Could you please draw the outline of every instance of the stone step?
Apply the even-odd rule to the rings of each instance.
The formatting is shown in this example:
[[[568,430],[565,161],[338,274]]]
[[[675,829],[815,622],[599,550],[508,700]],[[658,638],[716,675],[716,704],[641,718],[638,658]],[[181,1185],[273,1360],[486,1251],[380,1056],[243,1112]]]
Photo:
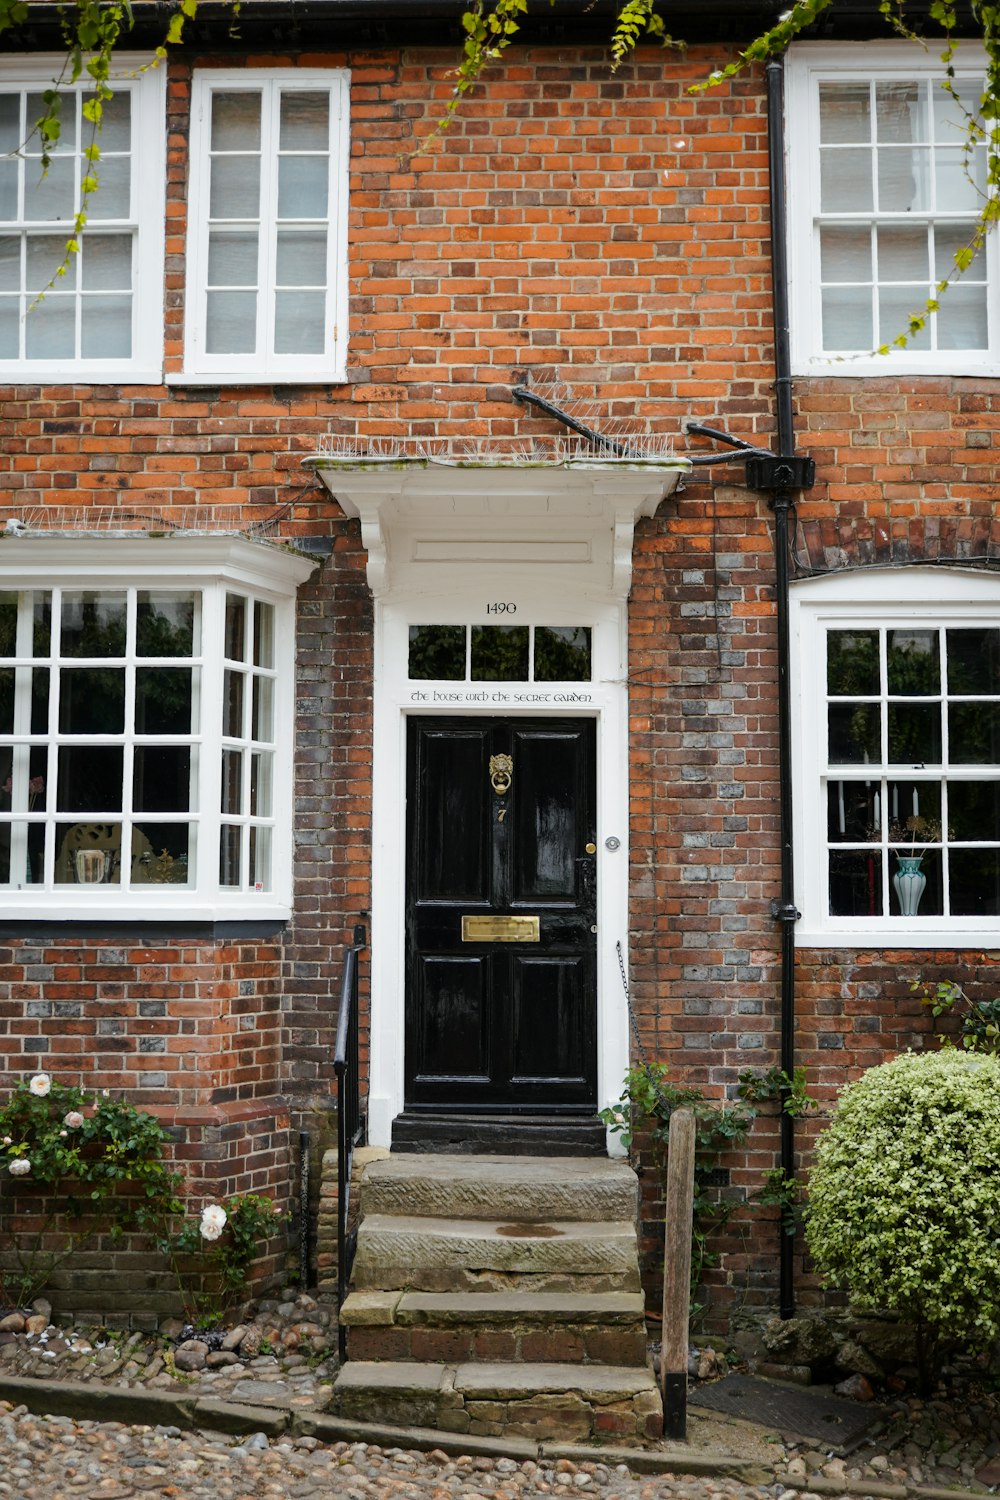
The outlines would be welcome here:
[[[662,1406],[652,1370],[562,1363],[419,1363],[404,1361],[379,1363],[351,1360],[340,1370],[332,1389],[330,1414],[356,1420],[369,1418],[374,1410],[385,1423],[434,1427],[448,1432],[487,1436],[516,1436],[537,1440],[592,1441],[635,1444],[662,1436]]]
[[[499,1115],[403,1113],[394,1120],[392,1126],[392,1152],[426,1152],[432,1148],[439,1153],[466,1155],[472,1153],[492,1154],[515,1151],[521,1156],[566,1157],[607,1157],[607,1133],[605,1125],[598,1116]]]
[[[499,1361],[589,1363],[643,1368],[647,1361],[644,1299],[638,1292],[579,1295],[508,1292],[447,1293],[367,1291],[350,1293],[341,1311],[340,1322],[348,1328],[348,1355],[351,1360]]]
[[[455,1219],[366,1213],[359,1228],[352,1284],[359,1290],[478,1291],[528,1290],[591,1293],[640,1290],[636,1235],[632,1221],[600,1223],[569,1221],[539,1223]]]
[[[442,1157],[437,1155],[417,1154],[391,1157],[367,1165],[362,1182],[362,1209],[365,1214],[396,1214],[467,1219],[520,1220],[635,1220],[638,1210],[638,1185],[635,1173],[625,1162],[594,1158],[525,1159],[517,1156]]]

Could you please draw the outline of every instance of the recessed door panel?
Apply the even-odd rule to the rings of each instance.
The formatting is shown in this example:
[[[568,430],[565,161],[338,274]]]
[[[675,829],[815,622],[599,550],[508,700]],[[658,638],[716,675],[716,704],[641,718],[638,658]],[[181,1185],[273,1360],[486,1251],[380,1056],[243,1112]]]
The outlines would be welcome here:
[[[596,1107],[596,986],[595,725],[591,720],[412,719],[408,738],[406,1109],[589,1111]]]

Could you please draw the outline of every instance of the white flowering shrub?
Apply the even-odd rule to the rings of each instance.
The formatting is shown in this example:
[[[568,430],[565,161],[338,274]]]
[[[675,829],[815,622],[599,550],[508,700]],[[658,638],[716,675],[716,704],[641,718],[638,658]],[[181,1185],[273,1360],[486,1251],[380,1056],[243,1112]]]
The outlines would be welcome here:
[[[942,1343],[984,1348],[1000,1337],[1000,1058],[948,1049],[935,1053],[905,1055],[869,1071],[842,1092],[831,1123],[821,1137],[809,1183],[806,1234],[810,1250],[826,1282],[845,1289],[858,1310],[893,1310],[915,1327],[923,1387],[929,1386],[936,1352]]]

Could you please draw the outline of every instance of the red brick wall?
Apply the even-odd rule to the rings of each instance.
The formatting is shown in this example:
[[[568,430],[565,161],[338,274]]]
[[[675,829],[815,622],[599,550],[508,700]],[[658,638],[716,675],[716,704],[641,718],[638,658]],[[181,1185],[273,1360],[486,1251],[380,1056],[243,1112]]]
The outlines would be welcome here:
[[[0,483],[6,500],[26,505],[136,502],[154,508],[216,502],[255,508],[293,504],[283,535],[333,535],[333,555],[301,593],[297,719],[296,918],[280,942],[179,941],[159,930],[144,942],[58,933],[10,942],[0,1009],[0,1041],[14,1072],[73,1061],[84,1083],[127,1087],[157,1110],[181,1108],[182,1152],[204,1185],[290,1190],[290,1126],[320,1122],[328,1104],[340,950],[370,898],[371,612],[359,534],[300,465],[323,433],[488,434],[558,430],[512,403],[509,388],[525,378],[557,378],[612,417],[639,418],[685,447],[679,424],[688,414],[768,444],[773,438],[766,136],[760,75],[696,96],[686,87],[721,61],[718,47],[676,55],[649,48],[612,76],[600,51],[515,48],[444,134],[432,135],[448,98],[451,50],[285,55],[249,63],[352,67],[351,326],[348,381],[341,386],[230,389],[33,387],[9,391],[0,409]],[[723,1098],[743,1068],[777,1062],[778,933],[768,907],[779,888],[772,521],[764,499],[743,489],[738,465],[698,471],[637,535],[631,626],[633,990],[644,1046],[676,1076]],[[982,380],[800,380],[795,392],[800,448],[816,458],[819,482],[800,504],[795,556],[802,571],[878,562],[996,556],[991,476],[998,438],[991,386]],[[952,975],[966,968],[963,956],[829,953],[800,953],[798,1047],[826,1102],[844,1079],[932,1030],[905,983],[908,973]],[[168,368],[180,367],[183,311],[188,66],[178,61],[170,68],[170,192],[166,285]],[[777,1230],[729,1231],[727,1260],[715,1276],[718,1309],[773,1290]],[[773,1119],[729,1162],[731,1194],[745,1197],[774,1159]]]

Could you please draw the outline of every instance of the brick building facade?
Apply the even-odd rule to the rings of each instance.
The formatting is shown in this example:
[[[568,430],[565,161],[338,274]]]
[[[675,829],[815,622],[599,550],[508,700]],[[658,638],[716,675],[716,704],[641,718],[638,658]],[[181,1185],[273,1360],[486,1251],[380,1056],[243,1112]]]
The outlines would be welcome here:
[[[162,70],[130,76],[132,115],[104,145],[105,175],[74,282],[19,320],[62,233],[55,199],[29,204],[30,155],[5,209],[2,441],[6,795],[0,1053],[10,1080],[41,1069],[88,1087],[119,1089],[169,1122],[196,1197],[265,1190],[286,1208],[297,1200],[301,1130],[314,1154],[329,1139],[336,1005],[345,945],[372,913],[363,1054],[378,1144],[418,1095],[426,1112],[475,1111],[475,1088],[435,1090],[404,1051],[440,1047],[440,1079],[461,1072],[447,1036],[450,1000],[427,998],[418,1036],[406,997],[409,860],[431,858],[406,823],[406,724],[437,719],[445,730],[596,723],[593,928],[591,1037],[559,1042],[548,1071],[587,1075],[565,1117],[612,1103],[637,1042],[675,1078],[723,1099],[742,1071],[783,1061],[778,596],[771,496],[748,488],[738,454],[681,426],[703,422],[777,453],[768,98],[762,71],[692,94],[767,7],[702,5],[684,54],[644,47],[612,74],[595,18],[542,16],[441,132],[456,53],[456,21],[381,2],[346,20],[340,7],[243,6],[239,37],[206,13]],[[817,481],[796,495],[790,537],[791,689],[796,879],[794,1060],[825,1104],[865,1066],[931,1040],[936,1027],[909,982],[955,976],[989,987],[1000,907],[994,730],[1000,688],[995,488],[995,245],[920,347],[863,358],[925,294],[969,216],[951,123],[928,93],[934,66],[900,41],[869,47],[860,11],[844,33],[797,44],[786,64],[794,436]],[[760,1211],[731,1233],[712,1291],[717,1316],[776,1298],[779,1233]],[[43,21],[8,43],[0,95],[24,126],[52,38]],[[905,913],[891,875],[921,801],[933,819],[923,905]],[[779,1157],[777,1121],[765,1118],[727,1169],[734,1197],[750,1196]],[[527,385],[634,448],[570,450],[559,421],[511,395]],[[488,1112],[547,1111],[541,1083],[521,1105],[510,1065]],[[552,1026],[566,1026],[565,973],[534,995]],[[131,174],[133,204],[99,206],[117,160]],[[443,777],[427,839],[455,836]],[[636,1027],[631,1039],[616,944],[626,953]],[[818,1295],[799,1254],[793,1268],[799,1301]],[[259,170],[260,198],[248,207],[238,185]],[[848,197],[867,171],[875,190]]]

